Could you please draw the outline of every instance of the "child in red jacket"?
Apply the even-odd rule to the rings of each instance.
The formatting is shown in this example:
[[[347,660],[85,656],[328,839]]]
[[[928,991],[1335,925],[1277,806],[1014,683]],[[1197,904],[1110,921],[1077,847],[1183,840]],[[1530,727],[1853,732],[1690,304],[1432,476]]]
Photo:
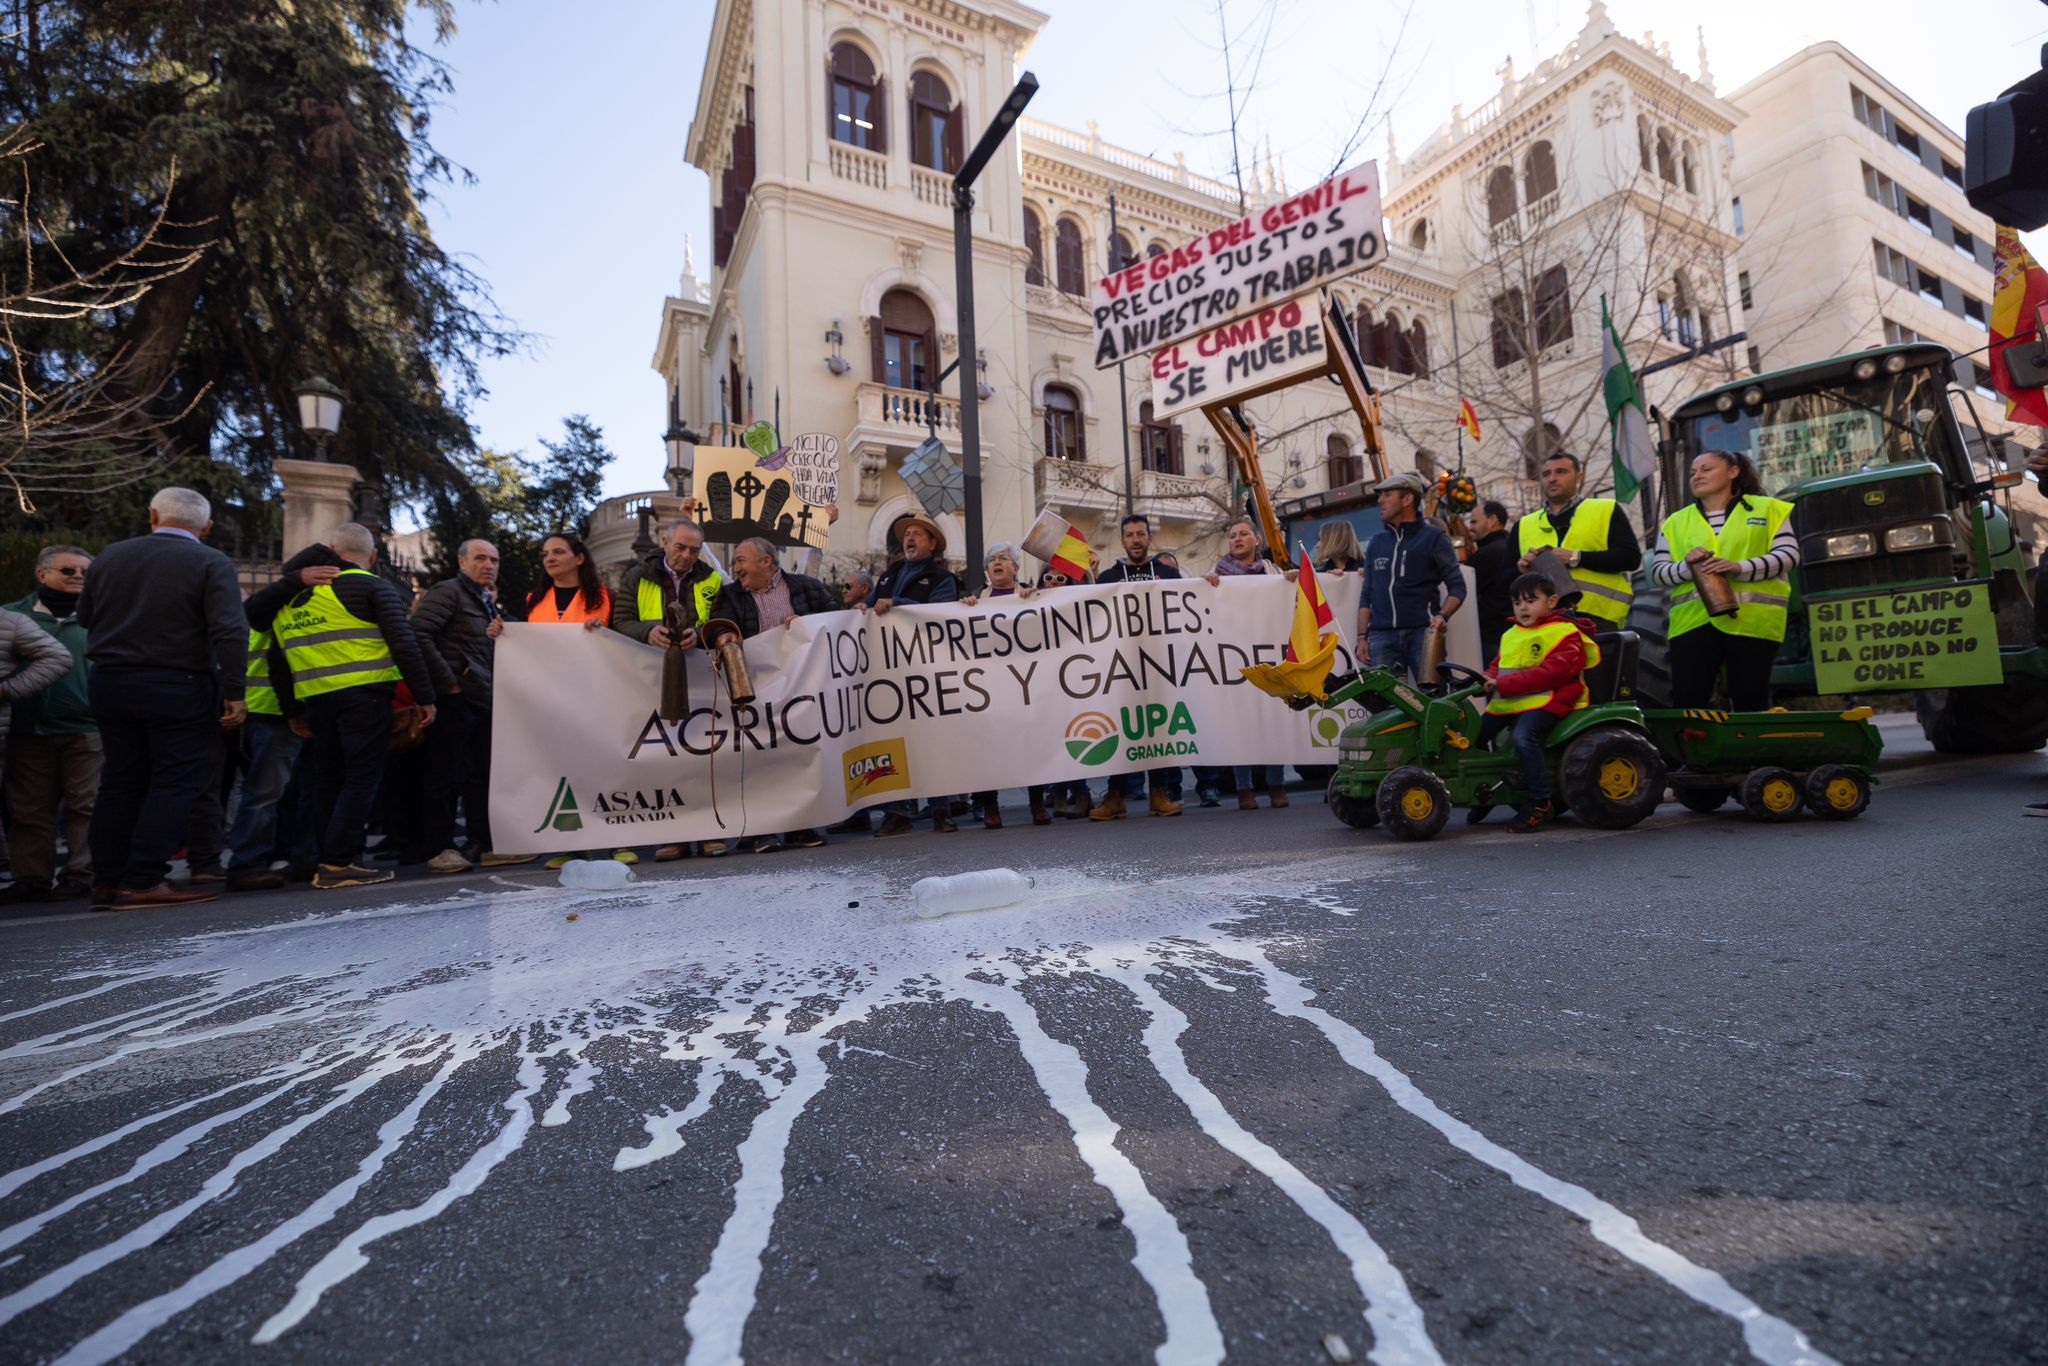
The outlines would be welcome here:
[[[1489,699],[1480,734],[1481,744],[1489,744],[1503,731],[1512,729],[1514,745],[1521,762],[1526,798],[1509,830],[1524,834],[1540,829],[1555,817],[1544,746],[1548,735],[1563,717],[1589,703],[1583,673],[1597,661],[1597,650],[1577,619],[1560,612],[1555,584],[1546,576],[1530,573],[1518,577],[1509,588],[1515,623],[1503,636],[1499,655],[1487,671]]]

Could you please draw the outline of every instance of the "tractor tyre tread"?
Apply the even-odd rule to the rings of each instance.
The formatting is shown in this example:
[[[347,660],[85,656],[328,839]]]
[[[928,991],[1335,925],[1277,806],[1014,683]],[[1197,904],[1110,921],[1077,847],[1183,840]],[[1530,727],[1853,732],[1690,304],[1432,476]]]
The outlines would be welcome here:
[[[1441,778],[1427,768],[1410,765],[1397,768],[1388,774],[1380,785],[1375,798],[1376,813],[1380,823],[1391,834],[1404,841],[1421,841],[1434,838],[1448,821],[1452,807],[1449,792]],[[1402,809],[1401,799],[1403,792],[1416,787],[1427,789],[1433,802],[1428,816],[1419,819],[1411,817]]]
[[[1363,799],[1341,794],[1336,790],[1337,776],[1334,772],[1326,785],[1325,798],[1332,812],[1340,822],[1354,829],[1369,829],[1379,825],[1379,816],[1374,799]]]
[[[1750,771],[1744,778],[1738,790],[1738,797],[1745,814],[1757,821],[1771,823],[1790,821],[1797,816],[1804,802],[1804,791],[1797,777],[1789,770],[1778,766],[1766,765]],[[1765,789],[1778,779],[1790,784],[1794,797],[1791,805],[1782,811],[1772,810],[1765,801]]]
[[[1565,805],[1586,825],[1602,829],[1626,829],[1638,824],[1658,807],[1667,784],[1664,758],[1647,736],[1622,726],[1600,726],[1572,739],[1559,764],[1559,785]],[[1635,792],[1625,799],[1610,798],[1602,790],[1599,782],[1601,766],[1615,758],[1631,758],[1642,772]]]

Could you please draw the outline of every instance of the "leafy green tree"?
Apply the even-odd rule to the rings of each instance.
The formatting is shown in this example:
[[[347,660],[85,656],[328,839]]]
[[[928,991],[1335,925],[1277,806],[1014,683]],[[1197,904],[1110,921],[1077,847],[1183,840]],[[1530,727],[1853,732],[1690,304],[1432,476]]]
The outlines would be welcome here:
[[[565,417],[563,438],[559,441],[541,440],[544,457],[530,460],[521,453],[481,449],[461,459],[462,484],[437,490],[431,497],[429,523],[437,550],[428,567],[435,578],[455,572],[455,553],[463,540],[480,536],[491,540],[501,554],[501,594],[507,605],[516,606],[543,580],[539,555],[546,536],[565,531],[583,537],[601,493],[604,471],[614,457],[597,425],[581,414]]]
[[[416,502],[460,484],[474,441],[465,411],[478,390],[478,360],[515,349],[524,341],[496,312],[482,280],[434,241],[421,205],[434,189],[466,175],[428,141],[434,104],[453,89],[446,65],[409,41],[405,19],[415,7],[430,15],[438,39],[452,33],[452,0],[12,0],[0,40],[0,122],[36,139],[37,217],[47,240],[20,231],[0,238],[0,275],[35,251],[57,252],[83,272],[134,247],[162,211],[164,248],[206,244],[202,260],[120,308],[32,325],[18,350],[56,373],[123,361],[122,383],[168,422],[180,481],[207,458],[225,462],[265,490],[273,459],[312,454],[297,421],[292,387],[312,373],[325,373],[348,392],[347,410],[330,455],[363,471],[373,503]],[[58,525],[71,525],[99,509],[56,501],[45,512]],[[164,210],[165,167],[179,168]]]

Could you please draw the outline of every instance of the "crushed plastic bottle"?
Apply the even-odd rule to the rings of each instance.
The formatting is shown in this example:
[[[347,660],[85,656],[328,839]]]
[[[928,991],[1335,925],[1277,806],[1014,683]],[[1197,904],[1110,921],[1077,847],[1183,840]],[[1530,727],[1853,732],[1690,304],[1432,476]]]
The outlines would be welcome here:
[[[634,881],[634,875],[629,867],[612,859],[590,860],[574,859],[560,869],[560,886],[582,890],[615,890],[624,888]]]
[[[921,918],[933,918],[955,913],[992,909],[1018,901],[1035,886],[1035,879],[1008,868],[992,868],[948,876],[928,877],[914,883],[912,889],[915,914]]]

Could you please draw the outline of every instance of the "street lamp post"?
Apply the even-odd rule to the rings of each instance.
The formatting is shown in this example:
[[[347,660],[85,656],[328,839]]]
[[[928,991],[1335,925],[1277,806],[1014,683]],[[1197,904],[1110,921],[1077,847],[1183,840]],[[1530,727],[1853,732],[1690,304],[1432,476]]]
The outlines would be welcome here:
[[[666,477],[673,495],[680,498],[688,496],[686,485],[690,479],[691,469],[687,461],[700,437],[681,420],[677,406],[672,398],[669,414],[669,423],[663,437],[667,459]]]
[[[316,375],[299,385],[294,392],[302,428],[315,439],[315,461],[326,462],[329,441],[338,431],[345,399],[345,392],[325,377]]]
[[[972,221],[974,183],[1039,87],[1034,74],[1023,73],[953,179],[954,237],[959,355],[974,358],[978,355],[973,298]],[[970,594],[981,589],[983,538],[978,404],[978,384],[963,365],[961,389],[961,434],[963,465],[964,518],[966,525],[966,578]]]
[[[1124,362],[1120,360],[1117,367],[1124,471],[1125,512],[1127,516],[1134,512],[1134,488],[1131,458],[1127,376]],[[1110,220],[1110,236],[1107,255],[1112,262],[1111,275],[1130,264],[1122,260],[1119,249],[1121,242],[1115,192],[1111,191],[1108,197]]]

